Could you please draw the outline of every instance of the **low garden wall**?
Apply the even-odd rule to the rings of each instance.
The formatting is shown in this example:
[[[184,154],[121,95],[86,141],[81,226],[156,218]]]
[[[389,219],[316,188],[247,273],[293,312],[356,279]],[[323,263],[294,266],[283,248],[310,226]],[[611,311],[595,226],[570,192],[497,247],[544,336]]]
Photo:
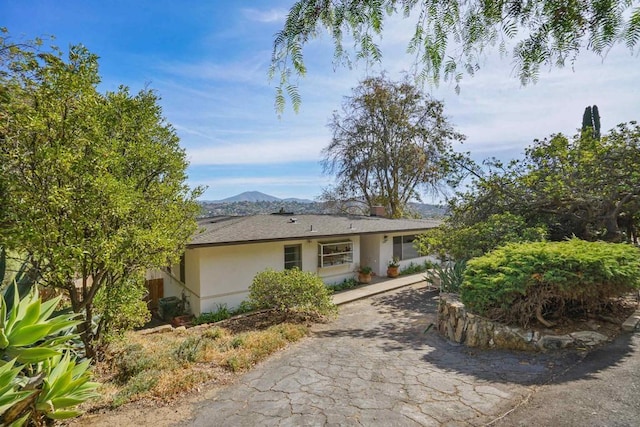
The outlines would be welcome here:
[[[609,337],[594,331],[580,331],[563,335],[543,334],[537,331],[527,330],[522,328],[504,325],[466,311],[465,307],[456,294],[440,293],[437,324],[439,332],[449,340],[472,347],[510,349],[532,351],[548,350],[572,347],[592,347],[607,341]]]

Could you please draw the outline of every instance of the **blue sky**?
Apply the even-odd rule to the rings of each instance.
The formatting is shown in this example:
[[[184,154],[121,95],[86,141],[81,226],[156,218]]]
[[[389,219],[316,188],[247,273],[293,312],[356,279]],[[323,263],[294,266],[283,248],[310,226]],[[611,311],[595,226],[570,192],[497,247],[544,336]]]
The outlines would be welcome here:
[[[332,179],[322,174],[320,151],[331,141],[327,121],[360,79],[384,70],[394,79],[411,67],[412,57],[405,53],[413,22],[396,17],[387,22],[382,40],[383,60],[379,65],[358,64],[355,69],[334,68],[331,39],[326,34],[310,43],[305,51],[308,75],[299,82],[303,103],[298,115],[289,108],[279,119],[274,109],[275,82],[269,82],[267,75],[274,34],[280,29],[292,0],[255,1],[235,0],[170,1],[166,0],[107,1],[51,0],[32,1],[2,0],[0,4],[0,26],[8,27],[13,37],[33,38],[37,36],[54,35],[56,44],[65,49],[71,44],[81,43],[100,56],[101,90],[112,90],[123,84],[136,91],[148,86],[159,93],[165,117],[177,130],[190,161],[189,184],[209,187],[202,198],[209,200],[221,199],[244,191],[257,190],[279,197],[316,198]],[[535,85],[521,87],[513,73],[511,60],[491,53],[475,77],[464,77],[459,96],[448,83],[423,89],[445,102],[445,114],[468,139],[458,150],[471,151],[476,161],[492,156],[505,160],[518,157],[533,140],[559,132],[573,134],[580,125],[583,111],[587,105],[598,104],[604,131],[623,121],[640,120],[640,58],[619,45],[609,52],[605,61],[586,51],[572,68],[544,70]]]

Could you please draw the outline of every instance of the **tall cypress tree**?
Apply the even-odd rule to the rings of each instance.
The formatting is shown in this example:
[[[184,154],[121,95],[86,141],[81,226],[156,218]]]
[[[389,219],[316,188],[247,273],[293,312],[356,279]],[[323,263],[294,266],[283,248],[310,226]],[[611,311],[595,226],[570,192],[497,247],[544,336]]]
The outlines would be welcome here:
[[[600,138],[600,117],[597,105],[592,106],[592,112],[593,130],[594,128],[593,135],[598,141]]]
[[[600,132],[601,129],[600,124],[600,117],[597,105],[587,106],[583,114],[582,125],[582,132],[584,133],[587,129],[591,129],[591,136],[597,140],[599,140],[601,135]]]
[[[591,106],[587,106],[583,114],[582,125],[582,130],[583,132],[590,128],[593,130],[593,128],[592,111]]]

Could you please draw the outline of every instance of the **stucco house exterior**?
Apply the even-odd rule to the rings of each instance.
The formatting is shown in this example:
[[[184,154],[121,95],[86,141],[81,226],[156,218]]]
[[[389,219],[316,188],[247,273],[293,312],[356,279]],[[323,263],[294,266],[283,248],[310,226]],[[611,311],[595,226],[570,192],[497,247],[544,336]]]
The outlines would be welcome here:
[[[376,275],[386,275],[387,262],[396,256],[400,259],[401,268],[411,262],[420,263],[429,258],[419,256],[412,243],[415,236],[440,224],[438,220],[394,219],[372,216],[271,214],[273,215],[225,216],[203,219],[199,221],[200,228],[188,244],[181,264],[166,271],[157,272],[156,279],[162,278],[164,296],[186,296],[193,314],[214,311],[223,303],[231,309],[247,298],[253,278],[257,273],[269,268],[276,270],[295,267],[317,273],[327,284],[338,283],[347,278],[352,278],[360,266],[370,266]]]

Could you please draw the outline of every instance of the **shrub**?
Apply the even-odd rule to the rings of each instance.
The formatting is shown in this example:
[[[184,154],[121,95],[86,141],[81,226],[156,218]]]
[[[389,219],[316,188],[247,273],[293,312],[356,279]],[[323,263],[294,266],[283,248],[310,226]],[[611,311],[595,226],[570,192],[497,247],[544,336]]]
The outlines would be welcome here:
[[[331,285],[329,285],[329,289],[335,292],[351,289],[361,285],[360,284],[356,279],[352,278],[348,278],[337,284]]]
[[[186,338],[183,342],[179,344],[175,351],[175,358],[180,361],[197,362],[200,348],[202,342],[202,338],[196,336],[192,336]]]
[[[545,239],[548,230],[543,226],[531,226],[521,217],[507,212],[489,216],[486,220],[476,222],[472,225],[465,225],[449,220],[440,226],[429,230],[418,238],[415,243],[419,253],[426,255],[437,255],[441,260],[456,259],[469,259],[480,256],[495,248],[508,243],[514,243],[540,241]]]
[[[202,313],[193,320],[194,325],[213,323],[228,319],[232,316],[232,312],[227,308],[226,304],[221,304],[223,305],[219,305],[215,311]]]
[[[296,268],[282,271],[265,270],[256,275],[250,288],[249,301],[257,308],[265,308],[283,311],[293,311],[328,315],[336,312],[336,308],[330,299],[331,292],[325,285],[319,276],[315,273],[302,271]]]
[[[160,375],[160,371],[154,370],[145,370],[138,373],[127,381],[126,386],[113,397],[112,406],[117,407],[132,400],[137,396],[141,395],[150,391],[157,385]]]
[[[433,269],[426,274],[425,279],[430,284],[438,286],[441,292],[458,293],[463,282],[464,276],[464,272],[466,268],[466,260],[460,260],[453,263],[447,263],[439,265],[435,265]]]
[[[254,310],[253,305],[246,301],[242,301],[239,306],[234,309],[228,309],[226,304],[220,304],[215,311],[202,313],[193,320],[193,324],[196,325],[218,322],[240,314],[246,313]]]
[[[101,330],[99,341],[95,344],[102,350],[116,339],[121,339],[126,331],[142,326],[150,320],[151,315],[144,300],[147,290],[145,286],[144,277],[139,274],[122,280],[114,281],[107,286],[102,287],[98,290],[94,299],[94,311],[98,319],[98,329]]]
[[[114,359],[114,364],[113,368],[116,374],[115,377],[118,382],[123,385],[139,374],[144,371],[150,370],[158,368],[157,360],[152,353],[151,355],[142,345],[136,343],[125,347]]]
[[[543,312],[558,317],[564,315],[568,309],[595,310],[605,303],[608,298],[622,295],[640,287],[640,250],[630,245],[599,242],[588,242],[575,238],[565,242],[541,242],[509,244],[481,257],[468,261],[461,290],[461,299],[470,310],[497,319],[526,325],[535,318],[547,326],[551,324],[543,318]]]
[[[400,270],[399,275],[407,275],[420,273],[428,270],[434,268],[435,264],[430,261],[426,260],[422,264],[418,264],[411,262],[406,266]]]

